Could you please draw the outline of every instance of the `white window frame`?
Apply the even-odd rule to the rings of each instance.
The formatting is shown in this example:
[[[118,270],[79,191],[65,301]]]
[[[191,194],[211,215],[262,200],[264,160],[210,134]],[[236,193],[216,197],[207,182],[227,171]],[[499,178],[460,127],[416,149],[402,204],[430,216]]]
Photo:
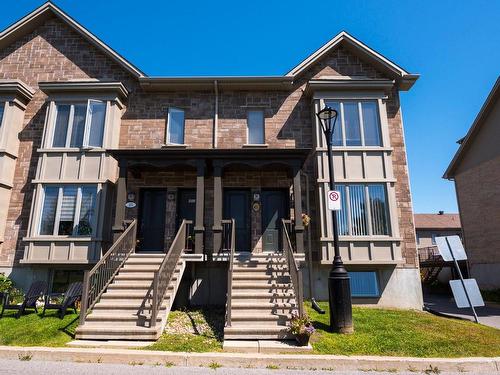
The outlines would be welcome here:
[[[185,143],[185,139],[186,133],[185,135],[186,125],[186,119],[185,114],[186,116],[186,112],[184,109],[176,107],[170,107],[168,108],[167,119],[167,125],[165,139],[166,144],[171,145],[184,145]],[[170,132],[171,118],[170,120],[171,112],[172,110],[181,111],[183,114],[183,142],[181,143],[170,142]]]
[[[61,148],[68,149],[80,149],[80,147],[70,147],[73,127],[75,105],[84,104],[86,103],[86,113],[84,129],[84,134],[81,148],[86,149],[99,149],[104,148],[104,143],[105,139],[108,109],[108,100],[89,99],[86,101],[68,101],[68,102],[60,100],[54,101],[54,113],[51,120],[51,130],[49,139],[47,140],[46,147],[52,149],[56,148],[57,149]],[[105,104],[105,110],[102,141],[100,147],[96,146],[90,146],[89,144],[91,120],[90,111],[91,103],[101,103]],[[56,130],[56,125],[58,110],[58,105],[70,105],[69,120],[66,135],[66,141],[64,147],[53,146],[53,143]]]
[[[247,111],[246,122],[246,134],[247,144],[250,145],[265,145],[266,143],[265,119],[265,111],[262,109],[256,108],[252,108],[254,109],[248,109]],[[252,143],[250,142],[249,119],[249,113],[251,112],[261,112],[262,114],[262,143]]]
[[[386,147],[386,136],[384,133],[384,128],[387,124],[386,118],[382,115],[385,107],[382,103],[382,99],[375,97],[372,98],[368,97],[326,97],[322,100],[321,107],[325,108],[328,102],[338,102],[340,110],[339,117],[337,118],[336,127],[341,126],[342,132],[342,145],[332,145],[333,148],[343,148],[347,147],[349,148],[370,147],[379,148]],[[362,102],[371,102],[375,103],[377,110],[379,130],[380,144],[375,146],[371,145],[366,146],[365,137],[364,120],[362,110]],[[346,145],[346,133],[344,113],[344,102],[352,102],[357,104],[358,113],[358,117],[360,125],[360,133],[361,145]],[[320,128],[320,135],[322,132]]]
[[[391,212],[389,200],[389,192],[386,183],[365,183],[345,182],[340,183],[336,183],[336,185],[343,185],[345,188],[345,196],[341,199],[345,199],[346,207],[346,218],[348,233],[347,235],[340,235],[340,237],[384,237],[391,238],[393,231],[392,229]],[[372,221],[372,215],[370,203],[369,189],[369,185],[380,185],[384,187],[386,203],[387,225],[387,234],[373,234]],[[350,186],[354,185],[363,186],[364,192],[366,219],[367,220],[366,225],[367,235],[357,235],[353,234],[352,225],[350,195]]]
[[[64,185],[50,185],[46,184],[42,186],[41,193],[41,199],[38,211],[38,219],[36,235],[42,237],[96,237],[97,221],[99,202],[99,186],[96,184],[76,185],[72,184]],[[96,191],[95,204],[94,208],[95,214],[92,218],[91,225],[92,231],[92,235],[79,235],[77,230],[80,218],[82,195],[82,188],[88,186],[95,187]],[[77,187],[77,192],[74,215],[73,218],[73,230],[71,235],[59,235],[58,233],[60,221],[63,192],[64,187]],[[58,187],[58,195],[54,220],[53,234],[40,234],[41,228],[43,211],[45,200],[45,188],[46,186]]]

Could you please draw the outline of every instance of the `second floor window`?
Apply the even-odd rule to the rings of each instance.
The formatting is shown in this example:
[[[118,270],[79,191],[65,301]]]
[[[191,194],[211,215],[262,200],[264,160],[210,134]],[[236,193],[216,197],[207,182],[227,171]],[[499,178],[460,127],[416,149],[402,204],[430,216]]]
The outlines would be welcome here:
[[[72,148],[91,147],[95,147],[99,148],[103,146],[103,140],[105,121],[106,103],[101,101],[89,100],[88,102],[68,104],[64,103],[56,103],[56,117],[52,141],[52,147]]]
[[[78,186],[72,185],[59,186],[47,185],[43,187],[43,201],[40,219],[39,235],[64,235],[69,236],[73,235],[90,236],[94,234],[95,230],[95,218],[97,189],[95,185]]]
[[[250,110],[247,114],[247,127],[248,141],[247,139],[248,144],[265,144],[264,125],[264,112],[261,110]]]
[[[169,108],[168,112],[167,127],[167,133],[166,140],[167,144],[184,144],[185,122],[185,115],[183,110],[175,108]]]
[[[386,189],[383,184],[340,184],[335,187],[341,192],[341,210],[337,212],[338,226],[340,235],[360,236],[377,235],[389,235],[390,226],[389,223],[389,213]]]
[[[380,123],[377,101],[373,100],[359,101],[326,101],[326,105],[336,110],[339,115],[335,127],[333,141],[334,146],[382,146]]]

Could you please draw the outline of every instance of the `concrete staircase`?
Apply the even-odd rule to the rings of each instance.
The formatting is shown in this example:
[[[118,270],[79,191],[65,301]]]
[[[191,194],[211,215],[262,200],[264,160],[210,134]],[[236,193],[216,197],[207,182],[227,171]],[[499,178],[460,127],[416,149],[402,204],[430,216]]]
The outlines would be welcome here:
[[[296,311],[295,295],[285,259],[281,254],[266,253],[264,254],[254,254],[243,258],[236,256],[234,260],[232,284],[232,304],[231,315],[232,321],[231,326],[224,329],[224,340],[265,340],[288,339],[293,338],[288,331],[288,324],[292,312]]]
[[[126,262],[88,316],[84,325],[77,328],[76,333],[76,339],[95,340],[157,340],[163,331],[185,268],[185,261],[181,259],[177,265],[157,318],[156,326],[151,328],[151,300],[154,272],[158,269],[164,258],[165,254],[131,254]]]

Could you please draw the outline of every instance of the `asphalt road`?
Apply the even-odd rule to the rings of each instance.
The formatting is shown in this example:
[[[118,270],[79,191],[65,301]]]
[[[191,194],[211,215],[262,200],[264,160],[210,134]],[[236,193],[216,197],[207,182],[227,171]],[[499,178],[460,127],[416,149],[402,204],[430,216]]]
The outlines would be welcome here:
[[[321,375],[343,374],[347,375],[356,374],[361,374],[366,375],[367,371],[342,372],[317,370],[311,371],[299,370],[277,369],[218,368],[216,369],[196,367],[175,367],[135,365],[98,364],[63,362],[5,360],[0,360],[0,374],[31,374],[44,375],[67,374],[75,375],[86,374],[126,375],[128,374],[139,375],[143,374],[152,375],[158,374],[167,375],[177,375],[181,374],[198,375],[290,375],[310,374]],[[440,375],[463,375],[463,373],[449,373],[441,372]],[[394,372],[389,373],[376,371],[377,375],[389,374],[394,375]],[[415,375],[415,373],[407,372],[399,372],[398,374],[410,375]],[[481,373],[472,373],[468,372],[467,375],[473,375]]]
[[[438,312],[444,314],[470,320],[474,321],[474,318],[470,308],[458,309],[452,296],[447,296],[430,294],[428,295],[424,294],[424,305],[430,309]],[[476,312],[481,324],[500,329],[500,308],[493,306],[485,306],[483,307],[476,307]]]

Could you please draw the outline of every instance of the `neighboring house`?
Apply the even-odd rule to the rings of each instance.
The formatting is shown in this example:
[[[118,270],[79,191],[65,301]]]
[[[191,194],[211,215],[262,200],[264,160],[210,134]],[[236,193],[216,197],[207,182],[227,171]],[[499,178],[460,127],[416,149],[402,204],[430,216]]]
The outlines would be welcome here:
[[[421,308],[422,300],[399,93],[410,89],[417,78],[343,31],[285,75],[254,77],[148,77],[51,3],[45,4],[0,34],[0,97],[2,112],[0,164],[2,172],[0,222],[1,233],[0,268],[22,286],[34,279],[45,279],[59,290],[94,266],[114,243],[103,264],[98,262],[99,279],[86,280],[90,306],[94,308],[78,335],[89,338],[157,338],[158,331],[143,326],[154,323],[157,312],[170,309],[173,302],[198,305],[221,304],[228,302],[228,318],[235,321],[225,334],[233,338],[274,337],[284,331],[277,312],[289,313],[300,290],[294,269],[283,279],[276,274],[292,253],[285,250],[293,246],[297,264],[311,250],[315,298],[327,300],[328,275],[333,258],[331,220],[325,209],[325,195],[329,180],[325,142],[314,114],[327,104],[340,112],[334,148],[335,180],[345,199],[339,217],[341,254],[351,277],[353,302],[404,308]],[[258,331],[255,326],[267,320],[280,326]],[[149,310],[142,323],[136,322],[138,306]],[[113,273],[130,252],[136,250],[114,278]],[[304,227],[301,214],[308,212],[312,220],[309,227]],[[239,255],[228,272],[230,249]],[[119,331],[128,321],[134,328]],[[275,288],[293,291],[292,297]],[[93,323],[107,321],[106,329]],[[169,293],[168,301],[163,304],[163,293]],[[236,320],[248,323],[244,328]]]
[[[414,214],[414,219],[416,232],[417,244],[417,249],[436,246],[435,238],[441,236],[461,235],[461,227],[459,214],[446,214],[442,211],[440,211],[436,214]]]
[[[465,246],[468,256],[469,269],[471,277],[476,278],[481,289],[491,289],[500,288],[500,151],[500,79],[499,77],[465,137],[459,142],[460,146],[443,177],[454,181],[462,226]]]
[[[445,263],[440,255],[436,245],[435,238],[441,236],[448,236],[455,235],[462,236],[459,214],[445,214],[442,210],[435,214],[415,214],[414,217],[419,258],[423,284],[431,284],[437,280],[443,283],[448,283],[449,279],[457,278],[453,263]],[[467,275],[466,264],[462,264],[463,274]]]

